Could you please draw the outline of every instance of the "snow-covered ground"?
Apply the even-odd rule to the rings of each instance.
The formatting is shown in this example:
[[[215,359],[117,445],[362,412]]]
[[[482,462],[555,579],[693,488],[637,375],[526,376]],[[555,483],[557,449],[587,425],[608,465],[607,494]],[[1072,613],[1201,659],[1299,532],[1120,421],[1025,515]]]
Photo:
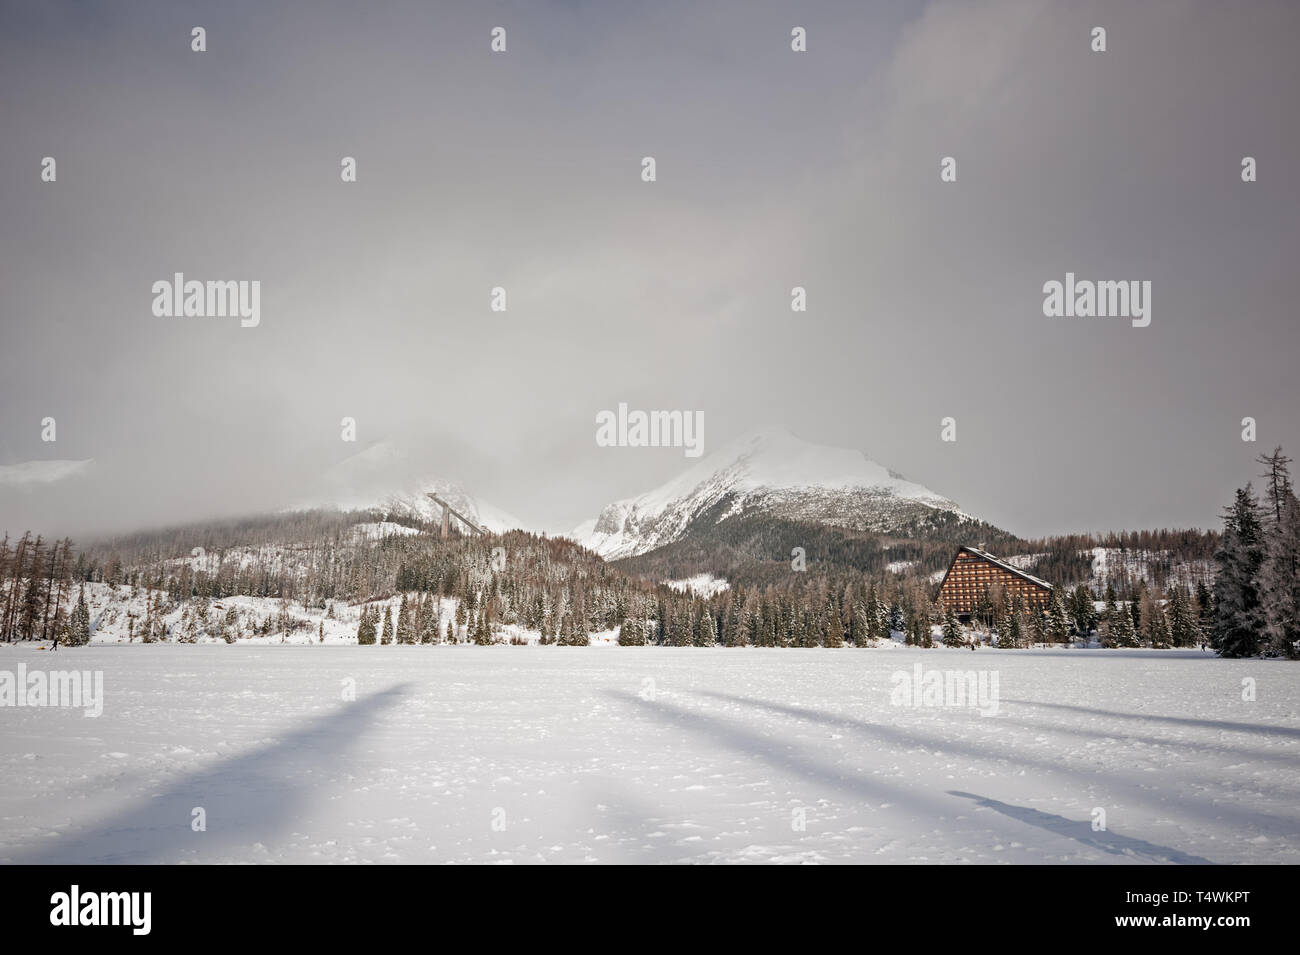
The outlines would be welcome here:
[[[239,595],[209,601],[206,616],[195,616],[203,610],[198,602],[172,606],[159,591],[93,582],[86,585],[92,644],[139,642],[151,601],[158,602],[158,614],[170,642],[226,644],[227,640],[218,634],[218,624],[225,620],[229,642],[241,644],[356,644],[362,605],[329,600],[324,607],[303,608],[302,604],[276,598]],[[539,643],[540,632],[512,624],[499,627],[498,642]],[[448,622],[453,621],[458,601],[449,597],[439,598],[439,633],[444,635]],[[402,595],[398,594],[366,603],[381,616],[387,608],[396,622]],[[592,643],[611,642],[608,634],[592,634]],[[468,641],[464,625],[456,627],[458,640]],[[260,632],[267,620],[273,621],[266,633]]]
[[[680,593],[691,593],[699,597],[707,598],[730,589],[730,583],[724,578],[717,577],[709,573],[701,573],[685,579],[664,581],[668,586]]]
[[[74,668],[103,671],[105,707],[97,719],[74,709],[0,707],[0,862],[771,862],[1300,863],[1300,684],[1293,664],[1221,660],[1193,651],[740,650],[523,647],[363,647],[326,645],[95,645],[49,653],[30,645],[0,646],[0,670]],[[896,674],[923,669],[997,671],[1000,709],[986,718],[970,708],[891,704]],[[1242,680],[1254,679],[1256,702],[1242,701]],[[191,828],[201,807],[207,831]]]
[[[1199,582],[1212,587],[1215,574],[1215,563],[1211,560],[1174,560],[1167,551],[1125,550],[1114,548],[1095,547],[1084,555],[1091,554],[1092,570],[1089,586],[1099,593],[1103,593],[1108,583],[1125,579],[1135,582],[1141,580],[1150,583],[1153,579],[1153,567],[1161,564],[1171,586],[1177,582],[1193,590]]]

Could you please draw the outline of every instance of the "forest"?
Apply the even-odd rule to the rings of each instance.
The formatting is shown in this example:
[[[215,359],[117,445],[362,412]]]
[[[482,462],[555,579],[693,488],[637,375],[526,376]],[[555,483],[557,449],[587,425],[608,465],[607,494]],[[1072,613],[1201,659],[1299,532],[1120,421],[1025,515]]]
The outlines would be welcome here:
[[[208,635],[232,638],[208,607],[229,596],[273,598],[286,622],[290,605],[334,615],[336,606],[360,608],[359,643],[507,642],[507,628],[536,632],[542,644],[585,645],[591,633],[615,631],[623,645],[812,647],[869,646],[894,637],[921,646],[979,641],[1005,648],[1047,644],[1072,645],[1095,636],[1102,646],[1186,647],[1207,644],[1225,655],[1296,655],[1299,616],[1300,516],[1282,449],[1258,459],[1265,468],[1263,500],[1247,484],[1225,514],[1224,531],[1154,530],[1021,541],[979,525],[974,532],[1055,586],[1048,609],[1031,613],[991,588],[970,620],[960,621],[936,602],[937,581],[963,535],[960,525],[931,528],[920,538],[876,535],[747,514],[717,524],[711,537],[681,541],[651,554],[611,564],[569,540],[517,531],[491,536],[439,535],[439,527],[412,518],[368,512],[311,511],[192,524],[91,542],[84,547],[30,533],[0,541],[0,639],[85,643],[91,632],[84,585],[104,584],[150,595],[138,635],[145,642],[175,638],[161,619],[177,607],[195,608],[190,620]],[[669,580],[704,571],[726,578],[731,586],[705,597],[667,585]],[[1107,572],[1099,580],[1089,554],[1107,548]],[[269,612],[254,632],[267,633],[276,625]],[[389,528],[378,536],[361,531],[369,525]],[[456,609],[443,620],[443,601],[453,601]]]

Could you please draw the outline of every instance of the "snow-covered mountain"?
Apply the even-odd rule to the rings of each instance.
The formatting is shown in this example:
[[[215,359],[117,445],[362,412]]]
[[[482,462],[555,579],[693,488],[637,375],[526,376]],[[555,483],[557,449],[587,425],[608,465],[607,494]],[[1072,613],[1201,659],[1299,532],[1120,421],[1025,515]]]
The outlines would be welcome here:
[[[493,532],[529,528],[511,514],[473,495],[459,482],[448,478],[428,476],[428,455],[396,441],[381,440],[337,463],[324,473],[312,494],[298,504],[299,508],[337,508],[343,510],[378,510],[390,515],[411,516],[430,521],[441,520],[441,507],[426,496],[428,492],[435,493],[468,519]]]
[[[808,443],[779,428],[750,433],[705,457],[677,477],[646,494],[607,505],[596,520],[585,522],[571,533],[575,540],[609,560],[639,555],[680,539],[708,511],[713,522],[720,522],[738,514],[759,512],[790,520],[809,521],[862,530],[889,531],[910,520],[938,511],[960,514],[956,503],[868,459],[861,451]]]

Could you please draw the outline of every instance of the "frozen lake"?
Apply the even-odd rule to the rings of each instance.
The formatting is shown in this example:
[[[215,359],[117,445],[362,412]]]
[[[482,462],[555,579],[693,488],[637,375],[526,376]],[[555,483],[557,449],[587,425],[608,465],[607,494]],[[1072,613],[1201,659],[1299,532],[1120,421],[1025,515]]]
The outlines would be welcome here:
[[[93,719],[74,708],[0,707],[0,862],[79,863],[192,862],[469,862],[1300,863],[1300,668],[1283,662],[1219,660],[1195,651],[729,650],[630,648],[255,646],[93,646],[50,653],[20,645],[0,647],[0,671],[78,669],[103,671],[103,715]],[[917,663],[930,670],[997,671],[997,714],[985,717],[968,705],[897,705],[890,697]],[[1255,701],[1241,699],[1246,678],[1255,680]],[[198,807],[207,830],[193,831]]]

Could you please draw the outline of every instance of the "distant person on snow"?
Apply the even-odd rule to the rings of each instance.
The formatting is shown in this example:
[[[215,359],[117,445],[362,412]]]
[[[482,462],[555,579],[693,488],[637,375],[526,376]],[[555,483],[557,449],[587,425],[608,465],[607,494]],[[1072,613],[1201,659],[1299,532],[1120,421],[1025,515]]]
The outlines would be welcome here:
[[[59,639],[57,635],[53,639],[51,650],[53,651],[57,651]]]

